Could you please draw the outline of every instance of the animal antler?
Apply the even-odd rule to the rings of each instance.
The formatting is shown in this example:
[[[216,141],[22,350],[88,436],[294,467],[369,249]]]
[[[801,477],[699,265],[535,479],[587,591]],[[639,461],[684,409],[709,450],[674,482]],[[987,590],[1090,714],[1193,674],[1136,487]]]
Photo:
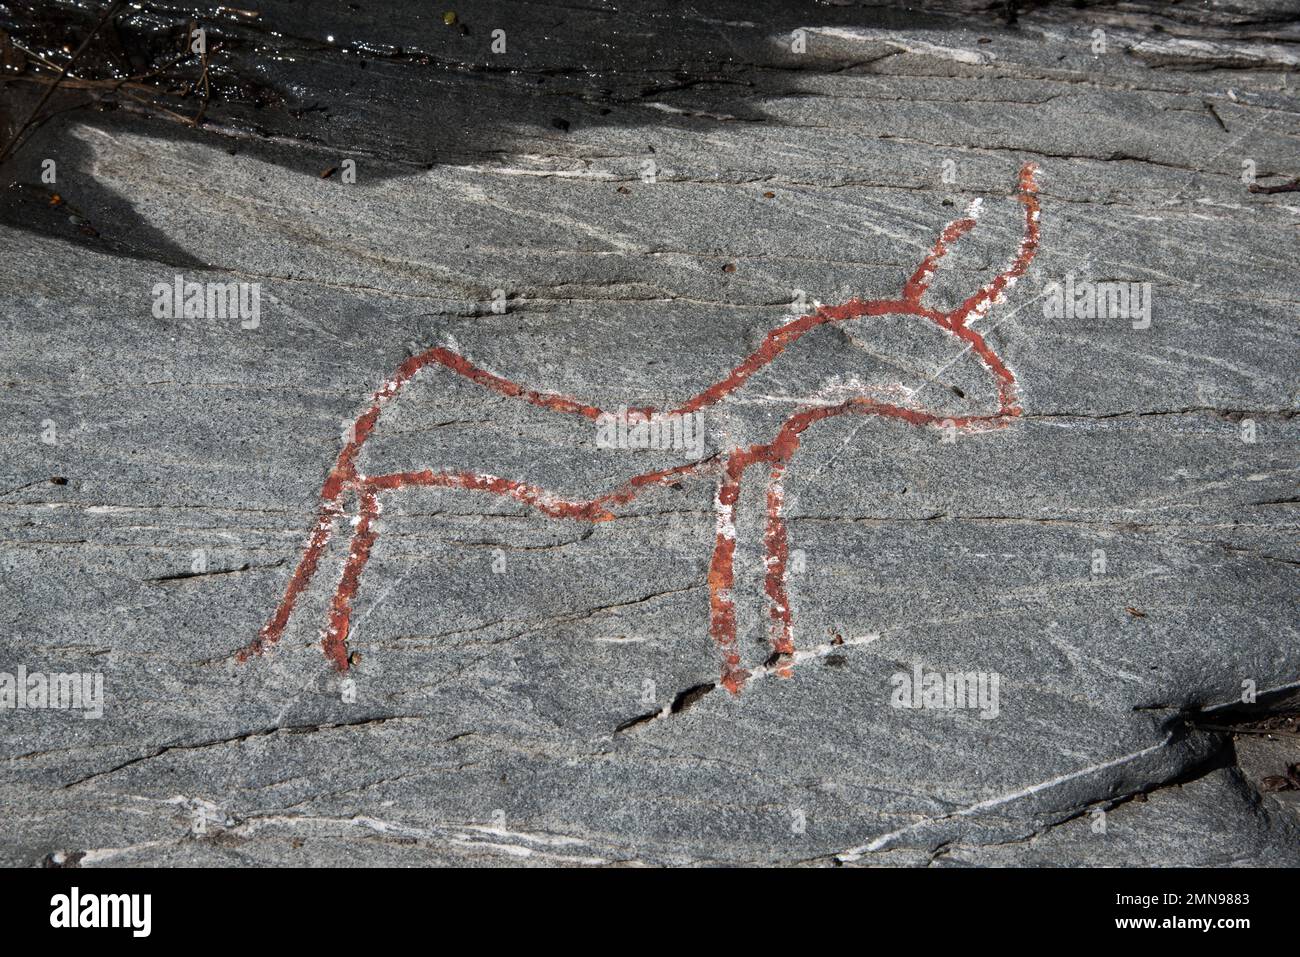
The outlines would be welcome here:
[[[737,650],[732,588],[736,505],[745,471],[760,462],[768,467],[765,591],[769,599],[774,673],[787,675],[794,655],[793,618],[787,593],[788,534],[782,517],[784,472],[800,446],[802,433],[816,422],[843,414],[874,415],[918,426],[951,425],[959,428],[1000,427],[1020,413],[1014,375],[969,322],[986,314],[1028,269],[1039,244],[1036,168],[1028,163],[1020,170],[1018,199],[1025,209],[1024,233],[1015,255],[1001,272],[951,311],[943,312],[922,304],[940,259],[977,224],[978,200],[965,217],[948,224],[895,299],[851,300],[791,320],[769,332],[760,345],[726,376],[672,410],[679,415],[698,411],[727,397],[809,331],[821,325],[865,316],[912,315],[929,320],[967,345],[998,383],[999,409],[993,414],[947,417],[920,407],[884,403],[861,395],[835,405],[817,405],[799,410],[788,418],[770,443],[732,451],[723,462],[715,503],[717,534],[709,571],[710,633],[723,653],[722,685],[738,694],[749,676]],[[241,663],[280,640],[298,599],[313,578],[336,522],[344,516],[344,496],[355,493],[359,504],[350,550],[333,601],[322,643],[326,656],[340,672],[348,669],[347,637],[353,598],[378,533],[379,492],[414,486],[470,489],[510,497],[551,517],[598,522],[614,518],[612,509],[633,501],[643,489],[715,470],[716,463],[709,460],[635,476],[612,490],[587,500],[569,501],[535,485],[481,473],[417,471],[368,476],[358,472],[357,459],[386,406],[422,368],[435,363],[484,388],[556,412],[596,419],[607,413],[598,408],[557,394],[533,390],[483,369],[451,350],[437,346],[405,360],[374,394],[367,409],[358,417],[323,486],[315,526],[278,607],[255,640],[236,654]],[[642,415],[656,414],[650,408],[631,410]]]

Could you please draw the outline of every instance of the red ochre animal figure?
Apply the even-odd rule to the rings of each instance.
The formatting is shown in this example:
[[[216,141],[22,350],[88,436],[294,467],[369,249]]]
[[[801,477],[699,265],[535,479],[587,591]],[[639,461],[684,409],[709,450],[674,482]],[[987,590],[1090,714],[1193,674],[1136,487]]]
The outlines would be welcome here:
[[[722,656],[721,684],[736,695],[750,676],[739,653],[732,593],[736,506],[745,475],[754,467],[766,471],[765,590],[769,604],[771,672],[789,678],[794,663],[793,614],[787,595],[788,536],[783,516],[783,476],[799,449],[803,432],[819,421],[842,415],[876,416],[920,427],[940,427],[971,431],[1002,428],[1021,415],[1015,375],[969,322],[984,315],[1029,268],[1039,245],[1039,209],[1035,167],[1029,163],[1020,170],[1017,197],[1024,210],[1024,234],[1012,259],[1000,273],[948,312],[928,307],[922,302],[941,257],[977,223],[972,213],[947,225],[895,299],[851,299],[839,305],[826,305],[774,328],[730,373],[671,411],[680,415],[697,412],[728,397],[812,328],[865,316],[908,315],[931,322],[974,354],[995,383],[999,406],[991,414],[952,416],[921,407],[856,396],[841,402],[801,407],[784,421],[771,441],[677,467],[640,474],[590,499],[570,501],[526,482],[470,471],[408,471],[369,476],[358,471],[357,459],[387,406],[424,367],[436,364],[488,390],[558,413],[596,420],[607,414],[602,409],[556,394],[534,390],[479,368],[451,349],[435,347],[406,359],[374,394],[368,408],[360,414],[322,488],[316,522],[303,553],[274,614],[252,643],[237,653],[239,662],[260,654],[282,637],[298,600],[315,575],[334,528],[346,516],[345,501],[352,497],[357,503],[349,552],[331,603],[321,643],[326,657],[342,673],[350,667],[347,640],[354,599],[377,538],[381,494],[416,486],[474,490],[517,500],[548,517],[592,523],[613,519],[615,510],[635,500],[642,490],[705,474],[716,477],[716,533],[708,575],[710,633]],[[638,409],[644,415],[663,414],[653,409]]]

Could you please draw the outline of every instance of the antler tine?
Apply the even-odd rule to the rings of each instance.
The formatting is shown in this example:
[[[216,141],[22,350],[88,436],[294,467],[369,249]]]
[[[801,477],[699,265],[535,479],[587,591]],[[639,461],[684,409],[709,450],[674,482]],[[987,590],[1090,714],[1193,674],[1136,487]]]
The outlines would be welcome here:
[[[1024,233],[1015,254],[1000,273],[945,316],[953,327],[965,326],[969,320],[983,316],[993,304],[1001,301],[1004,295],[1027,270],[1038,248],[1040,211],[1036,177],[1038,170],[1036,164],[1026,163],[1021,168],[1018,179],[1018,199],[1025,209]]]

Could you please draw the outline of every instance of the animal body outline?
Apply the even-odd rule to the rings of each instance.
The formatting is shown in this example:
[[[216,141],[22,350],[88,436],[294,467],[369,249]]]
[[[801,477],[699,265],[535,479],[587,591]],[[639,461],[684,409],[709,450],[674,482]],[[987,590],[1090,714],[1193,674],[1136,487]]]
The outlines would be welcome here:
[[[866,316],[907,315],[931,322],[971,351],[996,383],[998,409],[990,414],[956,416],[858,395],[837,403],[801,407],[786,419],[769,443],[740,447],[684,465],[637,475],[594,497],[571,501],[530,483],[477,472],[418,470],[372,476],[358,472],[357,459],[387,406],[422,368],[437,364],[486,389],[561,414],[599,419],[606,411],[563,395],[531,389],[481,368],[453,350],[436,346],[406,359],[373,395],[369,406],[358,416],[322,488],[316,522],[278,606],[255,640],[236,653],[240,663],[263,652],[282,637],[299,598],[314,578],[335,525],[349,517],[344,503],[350,496],[357,503],[348,555],[332,599],[321,643],[326,657],[340,673],[349,670],[347,642],[354,598],[379,533],[380,494],[414,486],[470,489],[515,499],[549,517],[595,523],[615,518],[613,510],[634,500],[642,490],[704,475],[715,477],[715,536],[708,576],[710,634],[722,655],[721,685],[738,695],[751,675],[742,662],[738,647],[733,596],[736,505],[747,470],[767,467],[765,589],[768,603],[771,671],[789,678],[795,661],[794,618],[787,593],[788,535],[782,514],[784,474],[800,446],[802,433],[816,422],[844,414],[872,415],[912,425],[975,431],[1004,428],[1022,414],[1015,375],[969,322],[986,314],[1027,270],[1038,249],[1040,212],[1035,165],[1026,163],[1020,170],[1016,197],[1024,209],[1024,230],[1016,252],[1004,269],[950,311],[933,309],[922,302],[941,258],[977,224],[974,206],[943,229],[896,298],[863,300],[856,297],[786,321],[768,332],[760,345],[722,378],[672,410],[636,409],[642,415],[694,413],[724,399],[814,327]]]

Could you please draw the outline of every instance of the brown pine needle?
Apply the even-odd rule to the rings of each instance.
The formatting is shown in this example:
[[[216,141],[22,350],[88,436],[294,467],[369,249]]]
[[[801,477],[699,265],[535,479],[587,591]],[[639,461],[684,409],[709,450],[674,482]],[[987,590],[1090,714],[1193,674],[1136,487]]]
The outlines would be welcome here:
[[[67,74],[85,52],[104,26],[124,4],[126,0],[117,0],[106,9],[93,29],[59,72],[27,119],[18,129],[0,153],[0,165],[14,152],[22,136],[32,124]]]

